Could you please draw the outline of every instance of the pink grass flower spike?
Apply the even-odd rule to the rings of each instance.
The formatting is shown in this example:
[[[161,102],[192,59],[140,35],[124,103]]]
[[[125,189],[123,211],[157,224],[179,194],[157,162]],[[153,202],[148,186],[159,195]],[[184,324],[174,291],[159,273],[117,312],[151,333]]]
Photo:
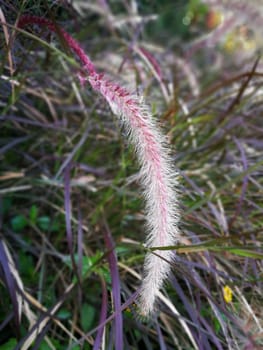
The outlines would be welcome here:
[[[105,99],[110,106],[113,112],[120,120],[126,129],[129,140],[134,146],[140,165],[140,180],[143,187],[146,204],[147,235],[146,242],[146,247],[158,247],[175,245],[180,237],[178,226],[179,215],[177,199],[178,197],[176,190],[177,186],[177,174],[174,168],[166,146],[166,140],[153,118],[149,109],[143,102],[120,85],[105,78],[103,74],[98,74],[93,64],[80,46],[70,35],[48,20],[33,16],[21,16],[17,26],[22,27],[28,24],[33,24],[44,25],[54,32],[59,30],[59,32],[72,50],[78,57],[84,69],[87,73],[87,79],[94,90],[98,91]],[[173,258],[173,251],[167,250],[156,250],[156,255],[152,253],[147,253],[144,265],[144,274],[139,301],[139,305],[142,315],[149,316],[154,310],[155,300],[160,289],[170,270],[170,264]],[[81,79],[83,83],[83,77]]]

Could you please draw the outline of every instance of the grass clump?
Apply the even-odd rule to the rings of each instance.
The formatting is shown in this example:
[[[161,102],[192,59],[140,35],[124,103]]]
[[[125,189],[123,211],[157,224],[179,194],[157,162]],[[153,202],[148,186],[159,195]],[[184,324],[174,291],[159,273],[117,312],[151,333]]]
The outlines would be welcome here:
[[[98,2],[94,6],[87,2],[64,2],[59,5],[52,2],[7,2],[1,3],[1,31],[0,120],[0,221],[1,229],[0,252],[0,305],[1,349],[175,349],[254,349],[262,347],[262,234],[262,147],[261,108],[262,61],[257,54],[258,45],[244,55],[228,50],[225,44],[233,31],[246,36],[238,23],[228,22],[228,15],[240,9],[222,4],[215,8],[206,2],[187,2],[174,8],[182,13],[180,35],[170,36],[170,30],[151,36],[148,29],[156,24],[157,32],[165,25],[166,10],[173,8],[168,0],[167,6],[155,8],[143,2],[141,8],[124,3]],[[166,202],[160,189],[170,181],[174,182],[178,171],[180,179],[180,205],[181,219],[178,240],[151,240],[144,248],[145,218],[156,237],[168,221],[171,230],[174,212],[165,213],[177,200],[171,186]],[[150,317],[143,316],[141,282],[145,275],[142,268],[145,255],[154,262],[154,267],[148,262],[148,282],[158,300]],[[222,27],[212,28],[211,19],[216,14],[227,15]],[[141,176],[148,191],[145,210],[139,184]],[[152,156],[167,151],[163,148],[168,139],[171,151],[164,161]],[[125,129],[112,117],[112,111],[131,124]],[[166,137],[150,129],[161,123]],[[154,270],[159,268],[161,284],[156,284]],[[17,29],[23,18],[28,20],[28,26]],[[141,109],[142,97],[146,100],[149,109]],[[164,46],[159,39],[164,33],[168,42]],[[242,25],[253,31],[245,17]],[[101,75],[96,71],[105,71],[111,80]],[[134,147],[138,151],[139,164],[135,160]],[[92,62],[86,60],[85,52],[89,52]],[[75,45],[77,38],[81,43],[81,49]],[[72,34],[71,40],[61,28]],[[153,118],[153,124],[147,124],[148,117]],[[160,287],[167,274],[166,286]]]

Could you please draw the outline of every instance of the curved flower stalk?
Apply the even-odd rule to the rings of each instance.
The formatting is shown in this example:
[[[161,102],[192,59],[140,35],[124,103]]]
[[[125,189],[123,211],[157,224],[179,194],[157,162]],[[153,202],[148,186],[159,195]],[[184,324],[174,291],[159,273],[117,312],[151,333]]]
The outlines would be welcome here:
[[[69,46],[79,58],[83,66],[87,73],[87,77],[80,76],[80,81],[88,80],[93,89],[99,92],[106,100],[110,106],[113,112],[121,121],[126,129],[130,141],[134,147],[141,167],[140,172],[140,178],[144,191],[144,195],[146,202],[146,215],[148,232],[146,242],[146,247],[161,247],[174,245],[177,241],[179,237],[179,233],[177,225],[179,219],[176,189],[177,183],[177,174],[173,168],[171,159],[165,146],[166,142],[165,138],[161,133],[149,110],[145,104],[127,90],[116,83],[110,81],[101,74],[97,73],[93,64],[76,41],[67,33],[53,24],[48,20],[33,16],[23,16],[19,21],[18,25],[21,27],[27,24],[34,24],[45,25],[52,31],[59,31]],[[169,272],[172,258],[173,252],[169,250],[157,250],[156,255],[152,253],[148,253],[145,260],[144,269],[144,276],[139,301],[139,306],[143,315],[147,316],[154,311],[154,307],[156,296]]]

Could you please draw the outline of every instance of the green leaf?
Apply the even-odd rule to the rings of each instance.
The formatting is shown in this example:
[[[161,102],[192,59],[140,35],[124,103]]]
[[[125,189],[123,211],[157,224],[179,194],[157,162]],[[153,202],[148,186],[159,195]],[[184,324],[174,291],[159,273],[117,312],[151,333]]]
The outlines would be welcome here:
[[[57,219],[56,221],[52,222],[51,227],[51,232],[56,232],[60,231],[60,227],[61,227],[60,223]]]
[[[115,251],[119,257],[119,255],[123,255],[130,252],[129,247],[125,246],[117,246],[115,247]]]
[[[247,249],[246,248],[244,249],[236,247],[227,247],[224,249],[220,249],[223,250],[224,250],[236,255],[244,257],[249,257],[255,259],[263,259],[263,253],[259,253],[259,252]]]
[[[16,339],[12,338],[7,341],[9,342],[5,342],[7,343],[1,345],[1,350],[13,350],[15,346],[17,343]]]
[[[31,255],[26,254],[22,249],[19,253],[19,268],[20,272],[24,278],[32,283],[34,280],[38,278],[36,273],[35,272],[35,265],[33,260],[33,256]]]
[[[71,312],[65,309],[61,309],[57,314],[57,317],[61,320],[66,320],[70,318],[71,316]]]
[[[36,222],[38,214],[38,207],[37,209],[36,205],[32,205],[30,209],[29,215],[30,221],[32,224],[36,224]]]
[[[51,349],[47,343],[46,342],[42,342],[39,348],[39,350],[51,350]]]
[[[172,246],[158,247],[154,247],[150,248],[151,251],[155,251],[162,250],[177,250],[178,253],[190,253],[206,251],[223,252],[228,252],[240,256],[244,257],[248,257],[256,259],[263,259],[263,253],[254,250],[256,247],[244,246],[225,246],[223,239],[221,243],[220,240],[211,240],[204,243],[200,244],[185,246]]]
[[[11,225],[13,230],[17,232],[21,231],[27,226],[28,222],[27,218],[23,215],[16,215],[11,221]]]
[[[49,338],[50,342],[52,343],[53,347],[51,348],[46,341],[42,341],[42,342],[39,347],[38,349],[41,350],[51,350],[55,348],[57,350],[64,350],[65,348],[65,346],[60,343],[61,342],[55,339]]]
[[[220,334],[219,333],[221,329],[221,325],[218,319],[216,318],[214,318],[213,323],[214,323],[214,327],[216,334]]]
[[[94,322],[95,317],[96,313],[96,309],[91,305],[85,303],[85,304],[82,305],[81,312],[81,323],[83,331],[86,332],[91,328]]]
[[[44,231],[47,231],[50,227],[51,221],[50,217],[46,216],[42,216],[37,219],[37,224],[40,229]]]
[[[97,272],[101,270],[101,267],[97,266],[98,261],[101,259],[102,255],[102,254],[100,251],[93,256],[89,257],[87,256],[83,256],[82,261],[82,275],[84,278],[91,269],[97,271]],[[72,270],[72,263],[71,258],[68,254],[67,256],[64,256],[63,260],[66,265]],[[75,253],[74,258],[77,265],[78,263],[78,255],[76,254]]]
[[[0,214],[2,215],[6,215],[4,214],[8,213],[12,206],[12,198],[10,197],[4,197],[2,200],[2,205],[0,207]]]

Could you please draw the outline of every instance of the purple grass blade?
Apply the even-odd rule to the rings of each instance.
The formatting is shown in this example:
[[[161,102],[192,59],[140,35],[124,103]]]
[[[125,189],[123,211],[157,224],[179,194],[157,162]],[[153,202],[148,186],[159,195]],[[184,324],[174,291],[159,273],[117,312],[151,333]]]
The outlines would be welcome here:
[[[247,144],[252,146],[253,147],[259,149],[257,150],[262,150],[263,148],[263,140],[254,139],[248,138],[242,138],[242,141]],[[259,128],[258,130],[257,128],[257,131],[263,133],[263,128]]]
[[[63,171],[72,161],[75,155],[83,145],[86,141],[89,135],[90,129],[91,128],[87,128],[79,141],[67,157],[64,161],[63,163],[60,167],[55,176],[55,180],[56,179],[60,176]]]
[[[262,289],[262,278],[260,276],[261,274],[260,269],[258,272],[257,262],[253,259],[250,258],[250,260],[252,268],[253,271],[256,279],[256,283],[257,285],[260,290]],[[258,250],[260,250],[259,248]]]
[[[2,147],[0,149],[0,154],[3,154],[12,148],[18,145],[19,144],[24,142],[30,139],[31,137],[32,139],[32,135],[28,136],[20,137],[15,138],[10,142],[6,144]]]
[[[105,169],[107,168],[99,167],[101,168],[96,168],[82,163],[78,163],[76,164],[79,168],[80,169],[93,174],[97,176],[103,176],[105,175],[107,170]]]
[[[39,335],[37,337],[34,343],[34,348],[33,346],[32,350],[36,350],[40,349],[41,343],[43,342],[44,338],[46,335],[51,326],[51,322],[49,322],[43,329]]]
[[[193,179],[191,179],[187,176],[185,172],[178,170],[179,173],[193,189],[196,192],[202,197],[204,196],[204,193],[202,189],[197,186]],[[210,223],[207,217],[207,214],[201,205],[200,209],[202,213],[204,218],[207,218],[207,220],[202,220],[202,224],[206,227],[216,236],[218,235],[217,231],[215,229]],[[208,199],[207,203],[210,204],[209,200]],[[188,212],[190,213],[192,210],[192,209]]]
[[[83,261],[83,236],[82,221],[82,217],[80,208],[79,207],[78,214],[78,224],[77,243],[77,255],[78,253],[77,267],[79,278],[80,284],[82,283],[82,279]]]
[[[158,320],[156,320],[156,326],[159,342],[159,349],[162,350],[167,350],[167,347],[166,347],[162,333]]]
[[[218,225],[220,228],[224,233],[228,233],[229,231],[226,217],[223,214],[220,210],[218,210],[216,206],[212,203],[208,202],[208,206],[213,214],[218,223]]]
[[[31,120],[21,117],[14,116],[8,115],[3,115],[5,116],[0,116],[0,122],[1,120],[8,121],[12,121],[22,123],[29,125],[31,125],[48,129],[52,129],[66,132],[67,130],[61,126],[49,123],[42,123],[37,121]]]
[[[245,175],[243,179],[243,180],[240,197],[238,201],[234,215],[230,221],[229,227],[231,228],[239,215],[241,211],[243,202],[244,202],[245,193],[248,185],[248,175]],[[248,169],[248,164],[244,149],[238,139],[234,138],[234,140],[240,153],[244,171],[245,173]]]
[[[205,330],[202,330],[201,327],[201,323],[204,325],[207,330],[208,334],[207,333],[208,338],[210,338],[212,342],[216,345],[218,350],[223,350],[222,346],[218,338],[211,327],[210,328],[208,324],[206,321],[200,314],[201,307],[200,292],[195,292],[195,299],[192,292],[192,289],[189,282],[190,281],[186,278],[184,278],[186,284],[188,288],[190,294],[191,294],[194,305],[197,305],[196,310],[198,319],[200,320],[200,324],[198,328],[199,332],[202,331],[203,335],[206,335],[206,334]]]
[[[105,222],[104,238],[106,247],[109,252],[107,258],[108,256],[108,261],[110,269],[111,276],[112,282],[112,291],[114,306],[116,312],[115,323],[115,350],[123,350],[123,322],[122,313],[120,312],[121,308],[120,285],[120,281],[117,264],[117,258],[116,253],[114,249],[114,244],[111,233],[106,223]]]
[[[0,325],[0,332],[4,331],[3,330],[12,319],[14,316],[14,312],[12,312],[14,311],[10,312],[7,316],[2,322]]]
[[[236,324],[238,322],[237,321],[233,315],[229,312],[226,309],[223,304],[218,304],[217,300],[214,298],[204,282],[203,282],[201,277],[193,270],[191,272],[191,279],[194,283],[206,297],[206,298],[210,300],[210,305],[213,310],[214,313],[220,324],[226,340],[229,345],[231,343],[230,338],[226,322],[224,318],[225,315],[229,320],[230,320]]]
[[[6,283],[6,286],[8,290],[13,306],[14,312],[14,317],[16,328],[17,335],[19,335],[19,322],[20,324],[19,315],[19,311],[17,297],[16,293],[17,289],[16,283],[8,262],[8,257],[6,253],[4,243],[2,239],[0,239],[0,265],[2,268],[4,275],[4,279]]]
[[[200,336],[198,340],[198,338],[195,331],[194,331],[190,328],[193,337],[199,346],[203,346],[208,345],[207,339],[205,339],[205,337],[200,328],[200,325],[198,320],[198,316],[196,312],[191,305],[187,299],[187,298],[179,284],[176,277],[174,275],[170,280],[173,286],[184,305],[186,310],[188,313],[193,322],[199,330],[200,332]],[[210,347],[206,348],[210,350]]]
[[[85,338],[90,336],[100,329],[104,327],[107,323],[113,320],[117,315],[123,311],[133,303],[134,303],[141,291],[141,288],[139,288],[136,292],[132,294],[124,304],[123,303],[121,307],[118,311],[114,311],[104,322],[102,322],[96,327],[90,331],[82,337],[76,342],[74,342],[65,350],[73,350],[76,345],[81,344],[85,339]]]
[[[245,197],[245,193],[247,189],[249,176],[245,175],[243,179],[243,180],[240,197],[238,202],[237,204],[236,211],[231,221],[231,226],[232,226],[235,220],[236,220],[242,209],[242,205],[244,201]],[[244,171],[247,171],[248,167],[248,162],[246,157],[244,148],[241,143],[238,139],[234,138],[234,140],[238,148],[240,153]],[[255,275],[258,281],[257,283],[260,289],[261,286],[260,281],[260,280],[257,268],[256,263],[253,259],[247,259],[249,258],[245,259],[250,262]]]
[[[141,46],[141,47],[138,48],[139,50],[142,54],[144,56],[147,58],[153,67],[160,81],[161,81],[165,78],[163,78],[162,70],[160,65],[155,58],[148,50]]]
[[[103,324],[105,322],[107,315],[107,288],[104,279],[101,279],[102,293],[102,301],[101,306],[100,319],[99,324]],[[97,333],[93,348],[93,350],[100,350],[102,341],[104,327],[100,327],[102,328],[99,328]]]
[[[200,320],[201,322],[207,330],[208,333],[211,339],[216,347],[217,350],[223,350],[223,348],[219,340],[215,334],[214,331],[207,321],[202,317],[200,317]]]
[[[45,316],[46,315],[41,315],[37,322],[34,324],[32,328],[30,328],[26,335],[18,342],[13,350],[19,350],[23,349],[23,346],[33,333],[36,331],[43,320]],[[41,339],[43,339],[43,336],[45,336],[47,331],[48,331],[49,326],[48,324],[37,334],[36,341],[37,343],[40,336]],[[50,321],[49,322],[50,324]]]
[[[71,222],[71,208],[70,189],[70,174],[71,164],[70,164],[65,168],[64,177],[64,200],[65,212],[66,228],[67,240],[70,253],[71,256],[73,256],[73,240]]]
[[[40,315],[38,319],[31,327],[22,339],[20,339],[13,350],[19,350],[23,349],[23,345],[32,335],[32,334],[36,333],[36,337],[34,337],[36,342],[38,341],[39,337],[42,339],[44,335],[45,335],[49,328],[50,323],[54,320],[55,316],[55,314],[63,304],[68,298],[73,289],[74,285],[70,285],[65,291],[63,295],[61,295],[61,297],[57,299],[57,303],[51,307],[47,310],[39,309]],[[32,301],[33,300],[29,300],[27,296],[21,290],[21,293],[24,299],[31,305]],[[41,326],[47,317],[48,319],[43,327],[41,327]],[[35,349],[35,350],[40,348],[38,347],[33,349]]]
[[[99,324],[103,324],[105,322],[107,315],[107,288],[104,279],[101,279],[102,295],[101,307],[100,314],[100,320]],[[93,350],[100,350],[101,346],[103,333],[104,327],[102,327],[98,329],[98,330],[95,341],[93,346]]]
[[[202,323],[204,327],[202,330],[203,334],[208,336],[215,345],[217,350],[223,350],[223,348],[218,338],[214,332],[214,330],[209,325],[205,319],[200,315],[202,306],[201,295],[200,290],[196,290],[195,293],[195,298],[194,303],[196,311],[198,315],[198,319],[200,320],[198,330],[201,331],[201,325]],[[184,279],[187,286],[188,286],[189,292],[192,296],[192,290],[189,282],[188,277]],[[199,348],[203,348],[205,347],[201,347]]]
[[[72,264],[72,267],[75,272],[75,273],[78,278],[78,269],[76,265],[74,257],[73,240],[73,236],[71,224],[71,209],[70,188],[70,177],[71,163],[66,166],[64,173],[64,201],[65,211],[66,229],[66,233],[68,246]]]
[[[185,259],[178,256],[176,258],[180,264],[184,265],[182,266],[187,266],[192,269],[194,268],[199,270],[208,272],[209,273],[211,272],[216,275],[221,277],[226,280],[237,281],[239,281],[239,279],[223,271],[218,270],[216,267],[205,265],[201,263],[193,261],[189,261]]]
[[[246,259],[244,261],[242,272],[243,270],[243,277],[241,283],[242,281],[242,289],[244,289],[246,284],[246,278],[248,271],[249,261],[250,260]]]

